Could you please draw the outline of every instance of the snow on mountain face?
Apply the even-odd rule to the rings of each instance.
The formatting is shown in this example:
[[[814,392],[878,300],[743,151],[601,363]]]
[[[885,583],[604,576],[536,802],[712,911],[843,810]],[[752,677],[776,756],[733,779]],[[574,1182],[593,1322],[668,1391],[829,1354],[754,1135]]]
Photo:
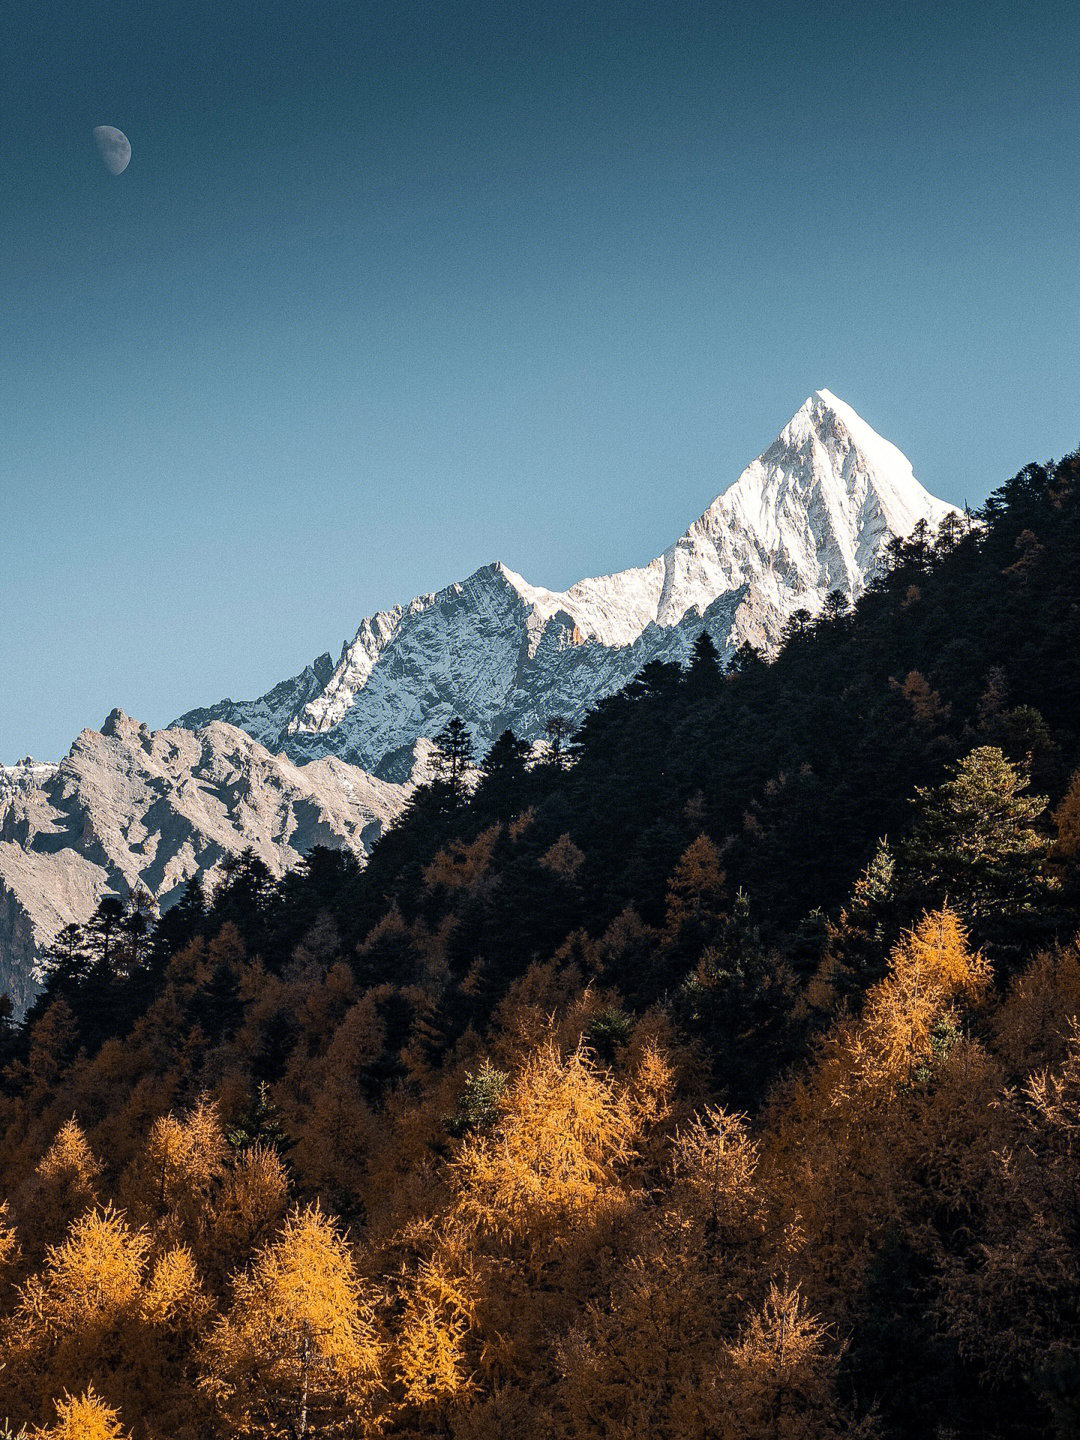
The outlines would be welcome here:
[[[43,949],[66,924],[86,921],[105,892],[127,893],[141,885],[165,908],[196,872],[211,881],[224,858],[252,849],[278,875],[316,845],[349,849],[363,857],[380,832],[401,811],[411,787],[381,781],[333,757],[303,767],[270,752],[241,730],[216,720],[195,732],[173,728],[151,734],[146,727],[115,710],[100,731],[84,730],[60,765],[21,764],[0,773],[0,986],[21,1008],[34,992],[34,968]]]
[[[398,760],[419,736],[433,736],[455,713],[467,721],[481,750],[508,726],[525,738],[537,738],[553,713],[577,721],[600,698],[621,686],[652,659],[685,660],[700,630],[706,627],[725,657],[746,640],[760,648],[776,646],[788,617],[800,607],[815,612],[832,589],[856,597],[877,569],[890,538],[908,535],[921,519],[934,528],[952,507],[930,495],[917,481],[906,458],[831,393],[822,389],[809,398],[776,439],[676,542],[647,566],[580,582],[563,593],[535,587],[499,563],[485,566],[468,579],[365,620],[333,668],[325,657],[259,699],[190,712],[176,723],[187,726],[217,715],[299,760],[334,755],[380,773],[397,773]]]

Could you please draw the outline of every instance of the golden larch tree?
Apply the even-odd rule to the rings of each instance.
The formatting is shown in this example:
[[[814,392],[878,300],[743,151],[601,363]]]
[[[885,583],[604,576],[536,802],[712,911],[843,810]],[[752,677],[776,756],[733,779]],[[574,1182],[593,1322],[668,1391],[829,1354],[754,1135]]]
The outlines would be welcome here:
[[[557,1233],[576,1224],[592,1225],[620,1206],[619,1168],[632,1156],[636,1126],[631,1104],[609,1076],[596,1068],[581,1045],[566,1060],[550,1041],[529,1057],[511,1083],[501,1104],[502,1114],[490,1134],[465,1141],[454,1163],[452,1180],[458,1194],[458,1214],[478,1231],[519,1243],[532,1252],[546,1247]]]
[[[336,1224],[316,1207],[291,1212],[279,1237],[258,1251],[250,1267],[234,1276],[232,1308],[213,1326],[203,1347],[201,1386],[213,1400],[229,1435],[262,1437],[266,1440],[302,1440],[309,1436],[361,1434],[372,1419],[379,1389],[381,1352],[372,1309],[364,1295],[348,1244]]]
[[[79,1398],[68,1395],[56,1402],[57,1419],[53,1425],[38,1428],[32,1432],[32,1440],[126,1440],[126,1433],[121,1425],[117,1411],[102,1401],[91,1384]]]

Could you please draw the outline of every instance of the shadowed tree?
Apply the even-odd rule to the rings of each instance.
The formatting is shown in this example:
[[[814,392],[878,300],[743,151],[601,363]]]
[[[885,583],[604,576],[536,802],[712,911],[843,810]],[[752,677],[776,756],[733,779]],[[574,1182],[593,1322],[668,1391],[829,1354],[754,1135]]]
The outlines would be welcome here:
[[[468,777],[472,769],[472,738],[469,729],[460,717],[454,716],[434,738],[434,764],[437,775],[446,787],[450,804],[455,807],[461,803],[465,796]]]
[[[718,691],[722,676],[719,653],[715,644],[707,631],[703,629],[695,641],[689,666],[685,674],[685,681],[690,697],[697,698],[713,695]]]
[[[523,808],[525,785],[531,748],[528,742],[517,738],[511,729],[501,733],[480,765],[480,780],[476,794],[476,804],[481,810],[488,811],[503,819],[509,819]]]
[[[100,949],[100,958],[104,971],[108,971],[113,949],[113,941],[124,917],[124,904],[120,896],[115,894],[106,894],[100,900],[91,923]]]
[[[545,728],[550,747],[549,755],[550,763],[558,769],[565,769],[567,761],[569,748],[573,739],[573,728],[568,720],[564,717],[556,715],[549,718]]]

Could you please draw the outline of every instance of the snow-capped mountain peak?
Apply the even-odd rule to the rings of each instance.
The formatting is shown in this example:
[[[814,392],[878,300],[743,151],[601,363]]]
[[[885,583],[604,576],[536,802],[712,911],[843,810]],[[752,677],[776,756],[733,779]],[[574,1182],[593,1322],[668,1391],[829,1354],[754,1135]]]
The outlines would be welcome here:
[[[881,563],[889,539],[910,534],[921,519],[934,528],[951,508],[920,485],[907,458],[830,391],[820,389],[808,398],[772,443],[670,547],[647,565],[581,581],[562,593],[534,585],[498,561],[485,566],[464,580],[364,620],[334,666],[326,656],[254,702],[227,702],[182,716],[181,725],[221,719],[247,730],[268,747],[304,760],[331,755],[396,776],[416,737],[433,735],[455,713],[467,720],[481,749],[506,727],[534,739],[553,713],[577,719],[602,696],[619,687],[652,658],[685,659],[703,625],[726,655],[746,639],[766,649],[775,644],[794,609],[816,610],[833,589],[855,598]]]

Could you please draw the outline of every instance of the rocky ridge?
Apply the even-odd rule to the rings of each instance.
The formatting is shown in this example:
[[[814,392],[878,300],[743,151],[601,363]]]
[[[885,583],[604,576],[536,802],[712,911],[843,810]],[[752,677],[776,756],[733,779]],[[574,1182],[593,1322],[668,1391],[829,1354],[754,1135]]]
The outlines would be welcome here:
[[[141,886],[165,909],[195,873],[212,883],[225,859],[251,849],[278,875],[317,845],[350,849],[361,858],[404,805],[411,787],[379,780],[333,757],[299,766],[284,755],[272,754],[243,731],[215,720],[195,731],[171,728],[153,733],[117,709],[99,730],[83,730],[59,765],[8,766],[0,778],[0,993],[7,991],[20,1008],[31,996],[42,951],[67,923],[86,921],[105,893],[127,894]]]
[[[576,722],[601,697],[619,688],[651,659],[684,660],[704,627],[726,658],[745,641],[767,651],[776,645],[795,610],[817,611],[833,589],[855,599],[880,566],[888,542],[925,520],[933,530],[952,507],[930,495],[916,479],[907,458],[832,394],[822,389],[809,398],[775,440],[678,540],[646,566],[580,582],[562,593],[536,587],[499,562],[483,567],[465,580],[365,619],[333,667],[327,655],[254,701],[221,703],[180,717],[184,726],[221,718],[301,761],[335,755],[376,773],[396,775],[416,736],[434,736],[452,715],[462,716],[483,751],[505,727],[534,740],[554,713]]]

